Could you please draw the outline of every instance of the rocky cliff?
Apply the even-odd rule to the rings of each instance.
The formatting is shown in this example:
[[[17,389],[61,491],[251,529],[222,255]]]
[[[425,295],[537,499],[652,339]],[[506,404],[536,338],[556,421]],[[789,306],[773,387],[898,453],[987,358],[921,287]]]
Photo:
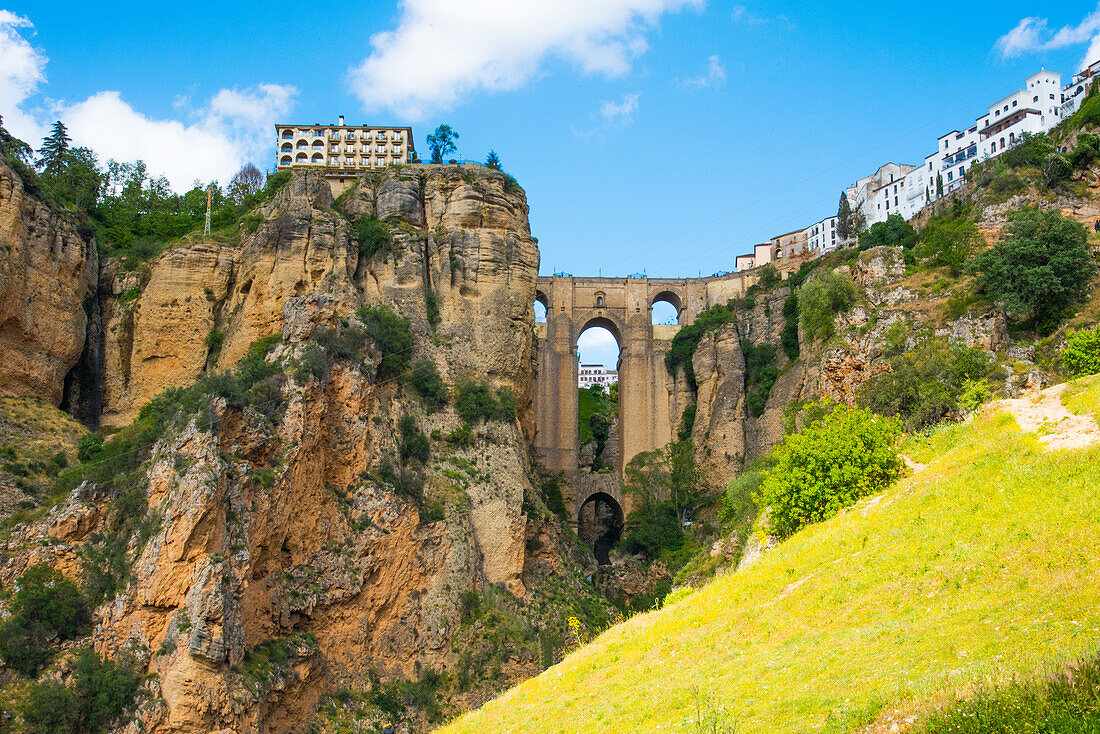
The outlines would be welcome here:
[[[0,163],[0,365],[0,395],[41,397],[56,406],[62,402],[66,377],[79,360],[84,348],[91,299],[98,275],[98,259],[94,239],[86,239],[79,234],[71,218],[56,211],[25,190],[24,183],[13,170]]]
[[[526,449],[531,427],[533,291],[540,256],[528,229],[526,196],[508,176],[478,167],[403,167],[363,178],[337,198],[322,175],[299,172],[249,221],[238,244],[199,242],[175,246],[137,272],[106,262],[97,283],[103,327],[103,424],[124,427],[161,391],[198,382],[200,387],[167,395],[118,436],[149,435],[149,420],[159,426],[154,443],[127,452],[144,462],[113,477],[94,473],[43,518],[17,527],[4,543],[0,582],[6,590],[29,565],[46,562],[73,577],[112,572],[91,640],[102,655],[129,659],[152,676],[135,732],[294,731],[352,711],[360,724],[396,717],[414,731],[441,714],[478,704],[494,691],[538,671],[562,644],[568,615],[601,624],[609,609],[583,580],[594,563],[545,505]],[[69,301],[36,303],[18,314],[35,328],[22,353],[54,366],[35,383],[15,372],[13,391],[60,395],[64,377],[81,353],[85,298],[94,282],[94,251],[44,213],[40,235],[18,234],[26,270],[68,267]],[[409,321],[412,360],[429,360],[447,383],[482,382],[515,398],[516,414],[468,424],[451,405],[438,410],[421,402],[407,377],[383,374],[376,346],[347,346],[364,331],[359,308],[382,304]],[[271,377],[243,389],[216,374],[232,371],[263,336],[262,369]],[[427,463],[404,458],[407,425],[427,443]],[[381,249],[363,241],[363,226],[388,233]],[[63,335],[43,335],[41,319],[67,326]],[[8,281],[8,304],[31,296]],[[25,204],[15,220],[26,224],[40,205]],[[322,698],[339,690],[354,692],[337,704]]]

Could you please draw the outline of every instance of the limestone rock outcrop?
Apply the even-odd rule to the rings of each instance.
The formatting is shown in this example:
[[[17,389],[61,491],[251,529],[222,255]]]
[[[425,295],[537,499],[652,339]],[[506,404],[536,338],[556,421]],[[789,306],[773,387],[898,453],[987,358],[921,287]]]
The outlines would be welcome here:
[[[98,259],[94,239],[84,240],[69,217],[54,210],[26,191],[23,182],[14,170],[0,162],[0,365],[0,394],[39,396],[56,406],[62,402],[66,376],[77,363],[84,348],[88,318],[86,301],[95,291],[98,274]]]

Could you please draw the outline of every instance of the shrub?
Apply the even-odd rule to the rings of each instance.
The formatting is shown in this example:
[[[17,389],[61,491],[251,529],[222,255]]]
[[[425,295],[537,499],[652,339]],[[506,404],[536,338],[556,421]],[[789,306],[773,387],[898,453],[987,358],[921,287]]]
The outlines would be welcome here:
[[[657,559],[664,550],[676,550],[682,547],[684,543],[683,531],[676,511],[670,502],[647,501],[631,512],[626,522],[626,531],[621,542],[622,549],[627,553],[636,554],[640,553],[650,560]]]
[[[874,415],[865,410],[837,406],[820,420],[809,425],[802,432],[785,437],[773,452],[774,467],[765,471],[757,501],[771,510],[770,521],[780,536],[788,536],[803,525],[828,519],[866,495],[882,490],[899,477],[904,464],[894,444],[902,429],[899,420]]]
[[[747,412],[755,418],[763,415],[770,392],[778,377],[778,370],[775,364],[776,350],[774,345],[768,344],[754,345],[747,339],[741,342],[745,365],[744,376]]]
[[[697,402],[692,402],[687,405],[682,414],[680,424],[678,428],[677,437],[677,441],[689,441],[692,435],[696,417],[697,409]]]
[[[494,395],[487,383],[467,380],[459,383],[455,393],[455,407],[460,417],[468,424],[475,424],[481,421],[513,421],[515,417],[515,403],[511,392],[506,388],[499,388]]]
[[[30,734],[61,734],[78,731],[80,716],[80,703],[72,691],[56,681],[47,681],[31,687],[28,691],[22,707],[22,714],[26,731]]]
[[[11,615],[0,626],[0,653],[5,665],[27,677],[34,677],[50,657],[52,640],[63,642],[84,633],[85,629],[91,622],[91,614],[87,602],[75,583],[63,577],[61,573],[47,566],[32,566],[19,578],[19,588],[11,605]]]
[[[470,423],[462,423],[464,424],[454,429],[447,434],[445,438],[446,442],[452,445],[460,447],[469,447],[472,443],[472,429]]]
[[[725,491],[720,498],[718,512],[719,518],[723,523],[730,524],[738,523],[755,514],[756,506],[754,498],[758,493],[764,478],[763,470],[750,466],[743,471],[730,481]]]
[[[422,493],[425,479],[421,474],[411,469],[399,466],[387,455],[380,461],[377,472],[379,481],[389,485],[395,490],[396,494],[410,499],[419,505],[422,501],[423,497]]]
[[[364,218],[359,221],[356,228],[356,234],[359,253],[369,260],[377,255],[388,252],[392,245],[392,236],[388,227],[377,219],[371,218]]]
[[[963,384],[961,393],[958,402],[960,411],[965,414],[972,413],[982,405],[990,400],[992,394],[988,384],[984,381],[966,380]]]
[[[780,284],[782,280],[782,276],[773,264],[768,263],[761,267],[757,284],[761,290],[768,291]]]
[[[919,245],[917,249],[918,254],[932,265],[948,267],[953,275],[958,275],[966,262],[983,241],[975,224],[960,218],[933,218],[921,233]]]
[[[917,234],[914,228],[902,217],[896,214],[890,214],[884,222],[877,222],[866,231],[859,234],[859,250],[865,250],[873,247],[884,246],[900,247],[907,250],[913,248],[917,241]]]
[[[119,721],[137,695],[140,677],[131,667],[121,662],[100,659],[91,649],[84,649],[77,654],[73,667],[73,689],[80,704],[80,717],[83,723],[83,730],[94,734],[107,731],[112,723]]]
[[[417,427],[415,419],[411,416],[405,414],[399,421],[399,430],[402,436],[399,448],[400,455],[403,462],[414,461],[425,465],[430,459],[430,446],[427,436]]]
[[[30,567],[20,578],[18,590],[11,605],[11,616],[0,625],[0,654],[6,666],[28,677],[33,677],[50,658],[52,641],[65,641],[81,635],[91,622],[90,610],[87,602],[76,585],[62,576],[60,572],[44,565]]]
[[[800,349],[798,334],[799,313],[798,298],[797,292],[792,292],[784,302],[783,313],[785,322],[781,337],[781,344],[785,354],[793,361],[799,357]]]
[[[381,360],[376,374],[379,378],[396,377],[404,373],[410,362],[414,342],[408,319],[398,316],[385,305],[379,306],[365,306],[358,311],[358,317],[363,322],[366,333],[376,344],[381,354]]]
[[[1092,259],[1084,226],[1054,210],[1023,209],[1012,216],[1006,228],[1008,235],[995,246],[977,256],[971,266],[977,277],[977,286],[981,292],[1002,305],[1006,313],[1014,318],[1029,319],[1042,334],[1053,330],[1074,304],[1086,298],[1096,266]]]
[[[416,361],[412,368],[409,384],[410,389],[421,398],[429,414],[445,407],[448,401],[448,395],[447,388],[437,370],[435,363],[430,358]]]
[[[437,296],[434,291],[429,290],[425,294],[426,318],[430,325],[434,327],[440,323],[441,318]]]
[[[809,339],[827,338],[833,334],[835,314],[846,311],[854,305],[857,295],[857,289],[849,276],[827,270],[801,287],[799,295],[800,326]]]
[[[212,327],[207,336],[205,342],[207,350],[207,359],[208,365],[216,362],[220,354],[223,343],[226,336],[225,332]]]
[[[694,354],[704,334],[721,328],[735,319],[733,301],[723,304],[718,304],[700,313],[692,324],[680,328],[674,337],[665,358],[666,367],[670,374],[675,376],[681,367],[689,385],[695,390],[696,385],[692,362]]]
[[[1100,373],[1100,324],[1091,330],[1085,329],[1077,331],[1070,331],[1067,335],[1067,345],[1061,354],[1064,367],[1071,375],[1077,376]]]
[[[93,433],[89,433],[81,438],[78,445],[78,460],[82,462],[88,462],[93,460],[102,449],[104,442],[103,436]]]
[[[857,394],[860,404],[881,415],[901,417],[907,429],[916,430],[926,427],[956,412],[959,408],[959,400],[967,381],[980,382],[993,374],[996,364],[982,349],[947,345],[935,338],[923,341],[914,348],[889,360],[890,371],[874,376],[860,387]]]

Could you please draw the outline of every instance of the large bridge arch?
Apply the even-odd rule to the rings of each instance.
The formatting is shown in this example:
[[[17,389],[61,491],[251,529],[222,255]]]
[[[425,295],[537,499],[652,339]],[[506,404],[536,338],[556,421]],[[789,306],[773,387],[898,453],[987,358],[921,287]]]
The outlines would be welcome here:
[[[536,427],[535,449],[548,469],[564,472],[573,479],[572,507],[576,512],[588,498],[579,476],[577,339],[588,327],[602,326],[612,332],[619,344],[619,464],[615,468],[621,479],[623,466],[641,452],[663,447],[670,441],[686,400],[667,371],[664,357],[676,332],[683,326],[691,324],[699,313],[715,304],[744,296],[745,290],[755,279],[755,274],[730,273],[707,278],[664,279],[641,277],[619,278],[574,278],[570,276],[538,277],[534,298],[546,308],[546,323],[535,324],[536,362],[534,407]],[[667,301],[675,307],[679,317],[677,325],[653,325],[651,311],[656,301]]]

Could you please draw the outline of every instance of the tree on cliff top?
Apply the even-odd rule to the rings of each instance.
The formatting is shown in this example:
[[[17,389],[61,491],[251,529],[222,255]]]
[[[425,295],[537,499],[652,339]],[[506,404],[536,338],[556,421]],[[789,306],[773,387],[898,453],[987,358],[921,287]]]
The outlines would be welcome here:
[[[228,199],[235,204],[240,204],[247,198],[260,192],[264,188],[265,180],[264,175],[253,163],[249,162],[244,164],[232,178],[227,189]]]
[[[45,175],[59,175],[64,168],[71,144],[71,140],[64,125],[61,121],[56,121],[51,128],[51,133],[44,139],[41,147],[38,151],[39,155],[36,165]]]
[[[459,134],[452,129],[448,124],[441,124],[436,128],[435,132],[427,136],[427,143],[431,151],[431,163],[443,163],[445,156],[451,153],[455,153],[457,149],[454,141],[459,138]]]
[[[838,218],[837,226],[838,234],[841,240],[846,240],[852,235],[851,230],[851,215],[852,211],[845,192],[842,192],[839,201],[837,218]]]
[[[3,127],[3,123],[2,116],[0,116],[0,157],[10,156],[24,163],[29,162],[32,156],[33,151],[29,145],[14,136]]]
[[[501,170],[501,163],[499,157],[494,150],[490,150],[487,157],[485,164],[488,168],[495,170]]]

